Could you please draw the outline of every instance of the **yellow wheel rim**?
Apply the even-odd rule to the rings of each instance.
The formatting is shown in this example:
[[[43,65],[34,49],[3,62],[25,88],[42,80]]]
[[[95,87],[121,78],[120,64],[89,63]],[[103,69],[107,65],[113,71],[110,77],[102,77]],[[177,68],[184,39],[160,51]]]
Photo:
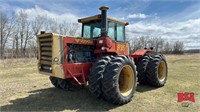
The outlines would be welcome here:
[[[166,68],[167,70],[167,66],[165,62],[166,61],[161,61],[158,68],[158,78],[161,82],[162,81],[165,79],[167,73],[165,72],[167,72]]]
[[[118,81],[119,85],[119,89],[121,93],[121,95],[126,96],[128,96],[131,92],[133,88],[135,82],[134,77],[135,75],[133,70],[131,66],[129,65],[125,65],[122,69],[119,76],[119,83]]]

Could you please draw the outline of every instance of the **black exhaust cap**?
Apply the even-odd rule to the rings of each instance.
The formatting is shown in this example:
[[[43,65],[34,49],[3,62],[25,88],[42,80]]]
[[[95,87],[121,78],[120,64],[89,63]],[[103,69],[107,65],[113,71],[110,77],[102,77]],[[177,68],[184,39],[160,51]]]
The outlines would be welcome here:
[[[40,34],[45,34],[46,32],[45,31],[41,31]]]

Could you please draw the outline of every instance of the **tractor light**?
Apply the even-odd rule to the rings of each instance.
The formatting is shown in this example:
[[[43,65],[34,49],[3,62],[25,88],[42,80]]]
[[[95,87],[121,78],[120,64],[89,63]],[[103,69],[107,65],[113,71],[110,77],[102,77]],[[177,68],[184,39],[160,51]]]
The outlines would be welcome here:
[[[56,56],[54,59],[55,62],[58,62],[59,60]]]
[[[107,47],[101,47],[101,49],[103,52],[106,48]]]
[[[103,40],[99,40],[99,44],[102,44],[103,42]]]
[[[49,70],[52,71],[52,68],[50,66]]]

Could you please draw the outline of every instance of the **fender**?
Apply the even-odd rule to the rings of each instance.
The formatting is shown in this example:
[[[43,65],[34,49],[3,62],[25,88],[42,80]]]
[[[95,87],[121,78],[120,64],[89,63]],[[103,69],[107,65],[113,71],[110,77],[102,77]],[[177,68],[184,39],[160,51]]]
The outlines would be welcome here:
[[[147,53],[151,53],[155,51],[151,50],[140,49],[138,50],[137,50],[131,54],[130,53],[130,57],[137,58],[141,57]]]

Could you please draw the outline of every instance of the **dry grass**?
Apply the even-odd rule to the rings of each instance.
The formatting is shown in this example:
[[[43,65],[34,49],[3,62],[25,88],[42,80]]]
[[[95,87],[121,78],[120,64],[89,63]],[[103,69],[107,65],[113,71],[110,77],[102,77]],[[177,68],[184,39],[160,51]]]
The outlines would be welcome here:
[[[25,67],[27,65],[35,65],[37,62],[38,61],[34,58],[21,58],[17,59],[6,59],[0,60],[0,69],[7,68],[19,67],[22,66],[20,67]]]
[[[6,60],[4,62],[0,61],[0,93],[1,98],[0,103],[1,107],[1,111],[12,111],[16,110],[27,111],[109,111],[133,111],[137,112],[142,111],[153,111],[158,112],[163,111],[170,112],[175,111],[180,112],[195,112],[200,111],[200,72],[200,54],[193,54],[191,55],[166,55],[169,67],[169,71],[167,83],[164,87],[160,88],[155,88],[147,86],[143,86],[139,85],[137,88],[137,91],[131,102],[125,105],[121,106],[116,106],[100,100],[95,99],[89,92],[87,88],[74,92],[65,91],[54,88],[49,81],[47,76],[39,75],[36,70],[36,59],[28,59]],[[180,103],[177,102],[177,92],[194,92],[196,103],[190,103],[189,107],[182,107]]]

